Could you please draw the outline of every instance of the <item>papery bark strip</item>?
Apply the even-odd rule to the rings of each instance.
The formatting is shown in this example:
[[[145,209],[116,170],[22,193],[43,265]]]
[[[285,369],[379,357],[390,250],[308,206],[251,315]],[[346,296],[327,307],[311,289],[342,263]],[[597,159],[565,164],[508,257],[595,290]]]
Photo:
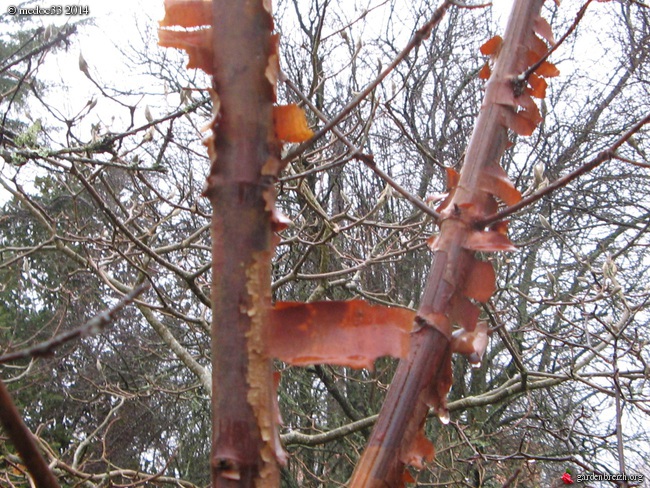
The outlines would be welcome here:
[[[272,364],[264,349],[264,325],[270,305],[270,263],[274,248],[270,217],[273,200],[273,175],[263,175],[265,165],[277,167],[273,162],[279,154],[273,127],[274,86],[265,74],[276,45],[271,38],[273,23],[268,2],[257,0],[242,2],[215,0],[213,4],[213,28],[212,64],[215,110],[212,126],[213,135],[207,139],[212,163],[204,193],[210,200],[213,210],[212,229],[212,345],[213,425],[211,467],[213,487],[279,486],[278,460],[282,457],[276,430],[277,413]]]
[[[516,113],[512,79],[526,69],[528,46],[533,42],[534,26],[544,0],[517,0],[514,4],[500,51],[487,85],[484,101],[468,146],[460,178],[451,199],[441,212],[440,234],[435,241],[433,261],[421,302],[411,343],[411,352],[407,360],[401,361],[388,393],[369,443],[348,486],[352,488],[393,487],[402,486],[405,458],[417,439],[418,432],[425,421],[429,405],[436,409],[443,420],[449,420],[446,408],[446,395],[451,383],[451,326],[452,298],[465,287],[465,281],[474,257],[473,252],[463,247],[470,233],[484,231],[476,226],[476,222],[493,211],[495,194],[500,190],[488,191],[482,184],[486,175],[495,172],[489,168],[498,164],[508,143],[508,119]]]

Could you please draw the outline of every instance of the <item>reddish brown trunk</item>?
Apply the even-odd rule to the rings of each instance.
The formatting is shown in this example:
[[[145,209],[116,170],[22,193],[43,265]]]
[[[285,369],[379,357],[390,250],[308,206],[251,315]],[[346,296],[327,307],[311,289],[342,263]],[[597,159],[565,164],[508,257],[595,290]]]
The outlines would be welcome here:
[[[275,156],[275,140],[272,123],[273,86],[265,75],[273,47],[271,41],[272,19],[262,0],[246,1],[215,0],[213,4],[213,80],[218,99],[215,103],[213,162],[205,193],[213,207],[212,234],[213,275],[212,290],[213,314],[212,329],[213,433],[211,463],[213,487],[278,486],[276,459],[273,399],[275,393],[271,362],[263,349],[263,326],[270,304],[270,260],[273,248],[267,200],[272,197],[272,180],[262,175],[264,165]]]
[[[429,408],[425,400],[426,393],[429,387],[436,379],[448,375],[445,371],[449,364],[451,352],[447,338],[434,328],[424,327],[414,334],[411,343],[411,352],[408,359],[402,361],[393,379],[388,396],[385,401],[369,442],[349,484],[350,487],[365,488],[373,488],[402,486],[402,479],[405,462],[401,459],[416,437],[426,418]]]
[[[416,321],[416,331],[412,334],[411,353],[407,359],[401,361],[367,448],[354,473],[349,486],[355,488],[402,486],[404,467],[409,460],[420,429],[425,421],[430,406],[436,408],[441,416],[447,416],[445,397],[451,381],[450,340],[452,321],[458,320],[460,307],[458,298],[466,285],[466,277],[475,260],[473,252],[467,249],[469,236],[485,229],[477,229],[475,223],[489,213],[495,197],[516,201],[518,197],[498,165],[507,143],[507,129],[511,127],[516,108],[511,80],[527,67],[527,47],[535,34],[533,26],[544,0],[518,0],[514,5],[504,39],[503,46],[486,89],[485,99],[468,147],[460,179],[451,200],[443,210],[439,236],[434,246],[434,257]]]
[[[25,464],[32,478],[36,483],[39,488],[60,488],[57,479],[39,450],[37,444],[35,437],[25,424],[20,413],[16,407],[10,394],[3,381],[0,378],[0,423],[11,440],[16,450]]]

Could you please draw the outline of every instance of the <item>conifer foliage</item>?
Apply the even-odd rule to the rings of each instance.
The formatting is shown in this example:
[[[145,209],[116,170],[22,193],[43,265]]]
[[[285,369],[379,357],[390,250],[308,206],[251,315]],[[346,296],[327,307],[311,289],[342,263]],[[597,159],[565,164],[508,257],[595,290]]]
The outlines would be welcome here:
[[[36,75],[50,49],[74,45],[72,28],[39,30],[23,36],[0,35],[0,130],[0,196],[8,201],[0,211],[0,400],[0,486],[81,486],[350,487],[559,485],[577,471],[642,473],[650,434],[640,423],[648,401],[648,245],[647,150],[650,11],[639,2],[585,1],[581,7],[547,0],[514,0],[505,31],[495,33],[487,6],[479,2],[375,2],[367,6],[326,0],[164,0],[164,19],[149,19],[159,37],[128,59],[134,82],[148,69],[143,86],[127,90],[102,82],[102,63],[87,50],[73,58],[93,95],[88,101],[48,96]],[[604,19],[619,49],[584,69],[578,42],[599,29],[593,20]]]

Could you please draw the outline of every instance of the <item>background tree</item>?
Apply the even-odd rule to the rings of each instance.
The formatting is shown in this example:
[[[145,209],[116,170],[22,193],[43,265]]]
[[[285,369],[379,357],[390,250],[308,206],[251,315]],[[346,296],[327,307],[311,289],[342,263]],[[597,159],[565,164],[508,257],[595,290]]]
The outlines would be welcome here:
[[[102,112],[84,100],[66,113],[51,86],[30,85],[21,107],[3,87],[3,159],[0,183],[7,197],[0,221],[2,346],[6,352],[22,349],[83,323],[145,280],[152,287],[103,334],[61,346],[51,358],[5,362],[1,372],[63,485],[132,482],[151,484],[180,480],[187,486],[208,484],[209,380],[209,206],[199,195],[209,162],[198,141],[210,109],[206,78],[184,69],[185,57],[156,47],[151,18],[142,34],[147,44],[124,53],[139,87],[111,81],[88,54],[89,80]],[[482,367],[473,370],[462,356],[454,360],[454,385],[449,397],[450,427],[430,421],[426,430],[437,449],[437,458],[414,476],[420,485],[501,486],[516,472],[522,486],[551,486],[563,472],[642,473],[649,439],[643,423],[648,397],[647,300],[648,193],[647,127],[643,129],[611,159],[510,217],[510,237],[520,252],[494,257],[500,287],[483,311],[494,333]],[[373,302],[416,308],[431,257],[425,242],[434,230],[433,222],[360,162],[357,153],[332,133],[290,161],[279,182],[279,203],[294,224],[282,232],[273,269],[273,299],[304,301],[363,298]],[[403,187],[423,200],[445,189],[445,167],[458,167],[482,99],[480,45],[498,32],[489,9],[451,8],[429,39],[416,49],[337,126],[341,133]],[[648,114],[648,9],[638,2],[591,4],[577,29],[551,57],[563,74],[550,82],[542,108],[544,121],[530,138],[519,138],[501,162],[525,196],[582,167]],[[355,5],[315,0],[278,2],[275,25],[281,36],[282,68],[292,83],[279,91],[281,100],[301,102],[300,92],[328,117],[335,115],[392,60],[436,7],[425,2]],[[325,366],[297,368],[278,363],[284,442],[290,455],[282,486],[338,486],[349,480],[392,377],[395,361],[381,358],[372,371]],[[30,79],[46,41],[23,47],[28,59],[6,58],[3,72]],[[545,14],[558,37],[569,29],[581,4],[566,1],[560,8],[548,3]],[[10,443],[3,444],[2,482],[19,486],[27,483]],[[7,45],[26,41],[4,34]],[[323,124],[308,110],[313,127]]]

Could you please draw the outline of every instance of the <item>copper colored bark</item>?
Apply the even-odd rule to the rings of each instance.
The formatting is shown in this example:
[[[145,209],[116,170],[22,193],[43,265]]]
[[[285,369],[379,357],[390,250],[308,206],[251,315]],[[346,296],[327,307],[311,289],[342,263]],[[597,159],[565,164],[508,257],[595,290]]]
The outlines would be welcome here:
[[[306,365],[320,363],[336,364],[357,368],[372,368],[375,359],[381,356],[406,357],[409,343],[409,333],[414,315],[412,311],[400,308],[371,305],[361,300],[327,301],[307,303],[287,302],[278,302],[269,316],[267,342],[270,355],[294,365]]]
[[[503,41],[493,40],[483,45],[483,51],[494,58],[494,67],[486,87],[485,99],[468,146],[461,174],[458,180],[453,172],[448,176],[450,193],[441,206],[440,234],[429,242],[435,254],[416,320],[409,357],[401,361],[369,443],[348,486],[356,488],[403,486],[405,465],[413,460],[410,454],[423,445],[419,431],[423,425],[430,407],[434,408],[443,421],[447,421],[446,396],[451,384],[451,348],[477,350],[485,346],[485,324],[477,324],[478,311],[470,299],[486,301],[494,289],[494,275],[474,258],[474,251],[515,250],[505,235],[505,225],[501,223],[487,229],[477,225],[481,218],[494,212],[499,201],[512,206],[521,197],[498,164],[508,143],[508,128],[521,135],[532,132],[539,121],[536,107],[525,90],[517,93],[516,77],[534,62],[531,52],[539,59],[544,53],[534,29],[539,29],[539,13],[544,0],[517,0],[514,5]],[[463,329],[462,336],[454,335],[452,344],[452,326],[455,322]]]
[[[211,15],[200,0],[166,0],[167,14],[161,28],[161,44],[185,49],[190,56],[190,66],[199,67],[213,76],[214,116],[206,143],[212,164],[204,194],[212,201],[213,275],[212,294],[213,310],[213,446],[211,458],[213,486],[278,486],[278,463],[285,459],[276,432],[277,408],[270,357],[274,355],[295,363],[324,362],[369,367],[379,354],[408,355],[398,369],[373,435],[349,485],[354,487],[401,486],[408,478],[403,469],[407,463],[419,468],[434,456],[434,448],[421,431],[430,407],[447,421],[446,397],[451,385],[451,352],[460,352],[477,364],[487,346],[488,326],[479,320],[478,302],[486,302],[495,290],[495,277],[491,264],[476,259],[475,251],[510,251],[516,249],[506,236],[507,222],[496,222],[486,228],[478,223],[496,211],[500,203],[514,206],[522,197],[498,163],[508,143],[508,128],[520,135],[530,135],[542,118],[532,97],[544,97],[546,82],[540,77],[557,75],[557,69],[547,61],[546,44],[536,33],[553,43],[552,32],[538,16],[543,0],[517,0],[504,39],[494,38],[480,49],[492,59],[481,74],[488,79],[486,94],[460,175],[448,169],[448,194],[438,209],[440,234],[428,242],[435,256],[407,348],[404,323],[412,317],[407,311],[370,306],[359,301],[304,304],[280,304],[271,310],[269,270],[274,248],[272,231],[286,227],[286,219],[275,208],[274,182],[283,166],[279,158],[279,140],[300,142],[312,134],[298,106],[273,107],[279,68],[277,35],[272,35],[273,24],[268,0],[245,2],[214,1]],[[200,29],[178,32],[164,28],[175,25]]]
[[[277,45],[270,34],[273,27],[270,11],[262,0],[239,2],[216,0],[213,4],[213,24],[212,69],[214,89],[216,93],[213,135],[206,143],[211,144],[212,163],[205,192],[213,207],[212,235],[213,275],[211,299],[213,306],[212,338],[213,428],[211,463],[213,486],[277,486],[279,482],[277,463],[282,457],[276,430],[277,414],[272,365],[264,350],[263,328],[270,305],[270,261],[274,249],[270,215],[273,203],[273,175],[264,175],[264,168],[276,166],[278,151],[273,126],[274,86],[266,75],[269,61]]]

